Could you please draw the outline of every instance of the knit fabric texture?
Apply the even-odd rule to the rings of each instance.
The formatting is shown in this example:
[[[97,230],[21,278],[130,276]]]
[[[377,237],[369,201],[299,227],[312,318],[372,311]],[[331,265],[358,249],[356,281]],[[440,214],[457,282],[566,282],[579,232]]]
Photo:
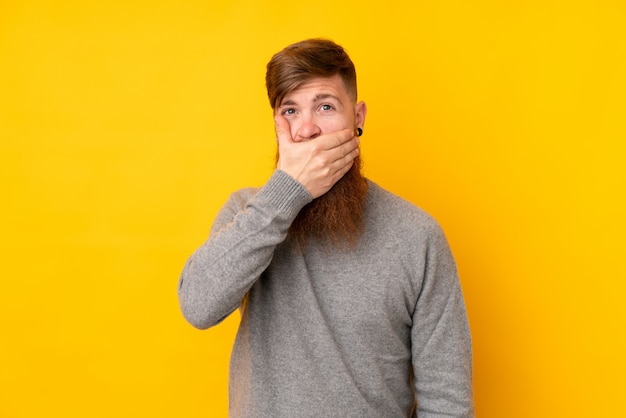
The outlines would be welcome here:
[[[234,193],[215,219],[209,238],[187,261],[179,281],[178,294],[183,315],[195,327],[203,329],[216,325],[241,306],[241,320],[231,357],[229,385],[229,416],[262,418],[293,417],[473,417],[471,340],[465,306],[454,260],[445,237],[437,222],[422,210],[368,180],[368,192],[364,209],[364,231],[355,249],[340,251],[314,241],[302,252],[288,237],[288,229],[298,213],[312,199],[304,187],[284,172],[276,170],[264,187],[244,189]]]

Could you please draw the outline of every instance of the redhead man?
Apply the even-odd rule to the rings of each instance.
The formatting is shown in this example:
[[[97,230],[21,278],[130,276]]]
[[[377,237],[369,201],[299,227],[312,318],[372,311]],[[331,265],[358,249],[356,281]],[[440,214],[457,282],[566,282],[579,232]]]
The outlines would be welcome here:
[[[455,263],[445,237],[436,221],[416,206],[388,192],[361,175],[359,146],[367,111],[365,103],[357,100],[356,68],[342,47],[326,39],[310,39],[289,46],[273,56],[267,66],[266,85],[275,120],[278,149],[277,169],[261,188],[236,191],[218,214],[207,241],[188,259],[180,278],[178,292],[183,316],[199,329],[211,328],[239,307],[241,320],[231,357],[229,391],[229,416],[234,417],[474,417],[471,360],[471,341],[466,311]]]

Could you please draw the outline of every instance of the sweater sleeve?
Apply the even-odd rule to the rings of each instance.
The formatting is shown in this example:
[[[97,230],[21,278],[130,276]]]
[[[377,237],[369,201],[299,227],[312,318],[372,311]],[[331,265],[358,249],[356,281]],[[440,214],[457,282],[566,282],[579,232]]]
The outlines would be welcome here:
[[[215,219],[209,239],[193,253],[184,266],[179,282],[178,294],[181,311],[188,322],[200,329],[205,329],[217,324],[239,307],[244,296],[271,262],[274,250],[286,237],[289,227],[301,209],[311,201],[311,196],[301,184],[282,171],[276,170],[264,186],[246,202],[241,202],[239,195],[233,195]]]
[[[470,333],[463,296],[454,260],[444,235],[438,225],[434,225],[430,232],[426,248],[424,273],[421,289],[413,316],[413,323],[411,332],[414,381],[418,405],[417,411],[420,418],[448,417],[458,417],[469,418],[474,417],[474,408],[472,382],[472,358]]]

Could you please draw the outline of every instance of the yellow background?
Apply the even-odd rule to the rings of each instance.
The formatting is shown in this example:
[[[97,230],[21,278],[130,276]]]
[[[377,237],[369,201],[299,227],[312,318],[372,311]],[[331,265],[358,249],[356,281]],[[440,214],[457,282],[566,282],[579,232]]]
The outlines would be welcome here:
[[[273,53],[288,44],[309,37],[326,36],[344,45],[357,65],[361,97],[370,107],[361,146],[368,177],[427,210],[442,223],[457,259],[473,334],[476,407],[479,417],[625,417],[625,273],[626,5],[621,1],[467,1],[299,2],[255,1],[51,1],[3,0],[0,5],[0,172],[1,176],[0,417],[218,417],[226,415],[228,358],[238,319],[235,314],[220,326],[201,333],[185,323],[179,312],[176,291],[178,276],[187,256],[206,239],[214,215],[233,189],[263,183],[271,173],[275,149],[272,118],[264,89],[265,64]]]

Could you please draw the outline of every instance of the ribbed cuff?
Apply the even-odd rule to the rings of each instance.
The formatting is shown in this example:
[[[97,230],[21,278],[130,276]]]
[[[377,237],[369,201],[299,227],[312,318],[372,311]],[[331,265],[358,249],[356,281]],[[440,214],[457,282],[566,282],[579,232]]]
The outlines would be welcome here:
[[[275,207],[280,211],[291,217],[295,217],[305,205],[309,203],[313,200],[311,196],[304,186],[288,174],[279,169],[276,169],[266,184],[261,189],[257,195],[257,198],[266,201],[271,205]]]

